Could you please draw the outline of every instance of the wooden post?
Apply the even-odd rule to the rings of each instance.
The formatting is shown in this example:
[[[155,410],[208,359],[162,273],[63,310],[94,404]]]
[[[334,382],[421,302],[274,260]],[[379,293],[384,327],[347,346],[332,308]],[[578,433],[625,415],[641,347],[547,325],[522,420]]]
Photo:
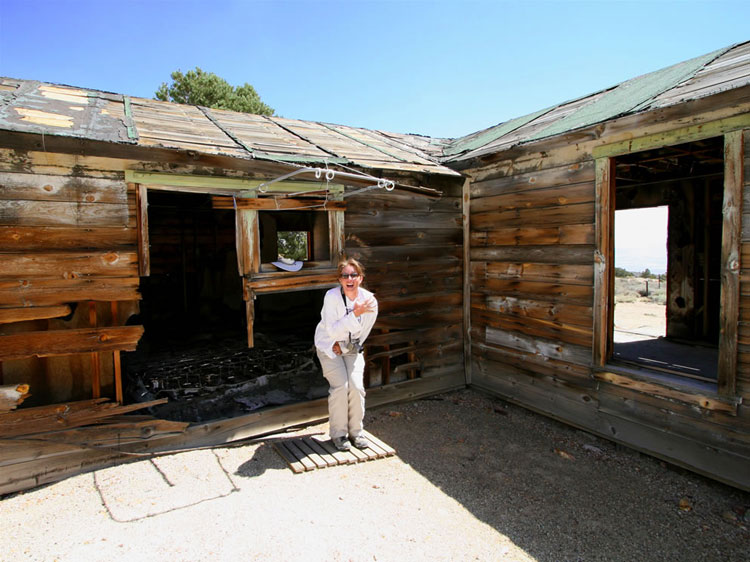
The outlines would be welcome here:
[[[390,356],[388,353],[384,353],[381,370],[381,385],[389,384],[391,371]],[[385,352],[390,352],[390,344],[385,344],[383,348]],[[383,328],[381,332],[385,334],[389,333],[389,329]]]
[[[258,211],[249,209],[238,209],[236,211],[236,244],[239,274],[242,276],[251,276],[260,271],[260,238],[258,216]]]
[[[595,234],[596,248],[594,258],[594,305],[592,359],[594,367],[606,365],[612,346],[612,324],[614,312],[612,293],[614,270],[613,264],[614,258],[614,159],[607,157],[595,159],[596,172],[595,203]]]
[[[115,399],[118,404],[122,404],[123,400],[122,384],[121,365],[120,350],[113,350],[113,365],[115,389]],[[111,326],[119,326],[118,313],[118,306],[117,301],[111,301]]]
[[[345,249],[344,222],[344,211],[332,211],[328,212],[329,228],[330,261],[333,267],[337,266],[338,262],[342,259]]]
[[[147,207],[148,209],[147,192],[147,188],[139,184],[128,184],[128,188],[134,190],[136,195],[136,216],[139,270],[139,276],[150,276],[150,258]]]
[[[254,347],[254,306],[255,292],[249,288],[245,293],[246,299],[246,312],[247,334],[248,347],[250,348]]]
[[[471,183],[470,179],[465,179],[462,189],[462,214],[463,236],[463,296],[462,300],[463,316],[463,336],[464,340],[463,344],[465,381],[467,386],[471,385],[472,379],[471,352],[471,281],[470,276],[471,266],[470,247],[471,236],[470,213],[470,189]]]
[[[99,352],[91,352],[90,354],[92,369],[92,398],[100,398],[101,394],[101,370]],[[89,301],[89,323],[92,328],[97,328],[97,321],[96,302],[92,301]]]
[[[724,153],[724,186],[721,267],[720,327],[718,369],[718,392],[725,396],[734,396],[736,387],[737,356],[738,348],[739,290],[741,221],[742,205],[744,148],[743,143],[743,131],[740,130],[725,134]]]

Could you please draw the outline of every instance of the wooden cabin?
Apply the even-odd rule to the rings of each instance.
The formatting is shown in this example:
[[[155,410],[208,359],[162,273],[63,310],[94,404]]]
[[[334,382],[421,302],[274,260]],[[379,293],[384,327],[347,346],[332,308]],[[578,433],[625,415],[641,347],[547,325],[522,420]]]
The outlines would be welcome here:
[[[33,436],[58,444],[61,430],[77,426],[73,413],[81,409],[84,423],[98,417],[104,401],[132,409],[140,407],[128,393],[127,362],[157,353],[162,366],[184,360],[174,347],[208,349],[207,364],[228,347],[258,350],[261,366],[294,344],[312,357],[312,341],[325,290],[338,285],[336,265],[343,254],[359,258],[366,266],[365,284],[379,297],[380,318],[368,341],[368,402],[378,404],[464,387],[462,288],[463,236],[460,174],[436,162],[441,145],[428,139],[327,124],[201,108],[63,86],[4,78],[0,82],[0,386],[30,385],[30,396],[20,409],[0,417],[1,440],[0,493],[35,485],[111,459],[118,451],[168,448],[174,444],[219,443],[327,417],[326,386],[317,398],[268,410],[228,413],[218,399],[214,409],[183,432],[151,422],[130,442],[118,435],[107,438],[118,445],[96,460],[80,448],[74,461],[50,467],[50,453],[22,447],[18,440]],[[305,239],[304,265],[298,272],[276,268],[281,232],[296,232]],[[72,448],[92,440],[78,433],[65,442]],[[122,407],[106,409],[122,425]],[[31,462],[8,464],[14,455]],[[210,423],[230,416],[232,422]],[[33,413],[36,422],[22,424]]]
[[[743,43],[633,79],[606,90],[522,117],[455,141],[446,150],[443,162],[466,175],[469,219],[466,302],[470,309],[471,385],[567,423],[739,487],[750,489],[750,265],[750,218],[742,203],[750,200],[750,43]],[[648,344],[618,341],[615,320],[615,225],[618,210],[642,209],[661,206],[668,208],[667,239],[653,242],[667,247],[666,334]]]
[[[16,411],[0,415],[0,458],[0,480],[0,493],[31,487],[138,452],[226,442],[326,418],[325,398],[317,397],[220,420],[200,420],[180,428],[137,417],[140,434],[101,441],[96,454],[69,435],[61,446],[61,432],[33,433],[36,446],[45,438],[54,451],[30,450],[18,423],[2,420],[52,406],[61,428],[69,426],[78,407],[91,419],[107,398],[116,409],[140,407],[124,394],[129,375],[122,366],[175,341],[219,351],[226,341],[241,341],[243,349],[277,351],[291,340],[311,345],[321,292],[335,284],[335,264],[342,253],[361,258],[367,267],[366,284],[379,296],[380,316],[368,345],[368,407],[470,386],[740,488],[750,489],[750,344],[746,322],[750,305],[742,256],[750,230],[741,203],[749,194],[750,44],[745,42],[458,139],[436,139],[188,106],[10,78],[0,81],[0,386],[30,384],[31,397]],[[614,285],[617,210],[668,208],[666,333],[649,350],[617,339]],[[307,242],[303,269],[292,273],[273,266],[283,232],[302,233]]]

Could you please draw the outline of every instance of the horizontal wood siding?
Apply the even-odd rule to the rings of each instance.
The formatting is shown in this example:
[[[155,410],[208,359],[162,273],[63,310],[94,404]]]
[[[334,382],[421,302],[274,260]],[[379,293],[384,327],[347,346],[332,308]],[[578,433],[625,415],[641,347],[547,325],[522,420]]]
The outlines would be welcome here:
[[[111,302],[137,301],[139,281],[136,241],[134,192],[128,189],[118,161],[88,158],[87,163],[98,169],[89,171],[75,163],[79,158],[50,154],[39,156],[2,150],[0,157],[0,314],[7,321],[0,324],[0,364],[4,380],[30,383],[32,387],[31,405],[89,397],[94,393],[115,394],[113,352],[133,349],[144,330],[140,326],[123,327],[126,316],[114,314]],[[121,306],[123,313],[133,307]]]
[[[402,381],[412,376],[431,377],[446,373],[463,373],[462,305],[463,245],[461,182],[456,180],[455,185],[448,185],[442,198],[401,191],[369,193],[347,198],[347,209],[345,217],[346,254],[361,260],[366,268],[365,285],[376,294],[379,304],[379,318],[369,341],[369,356],[373,357],[371,384]],[[380,372],[384,357],[392,358],[394,366],[388,374]]]
[[[466,171],[471,178],[470,281],[472,385],[562,421],[577,426],[741,488],[750,488],[750,361],[750,141],[747,131],[744,138],[744,185],[736,394],[731,396],[680,389],[655,382],[639,383],[638,379],[595,371],[592,365],[594,299],[595,201],[595,168],[591,149],[603,139],[536,152],[532,146],[493,155],[492,164]]]

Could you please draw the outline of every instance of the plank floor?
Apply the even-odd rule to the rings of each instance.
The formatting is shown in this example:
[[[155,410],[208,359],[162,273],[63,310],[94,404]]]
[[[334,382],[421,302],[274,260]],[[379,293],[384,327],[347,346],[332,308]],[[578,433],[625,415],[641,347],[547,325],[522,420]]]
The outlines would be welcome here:
[[[319,435],[303,436],[276,441],[272,444],[276,450],[287,463],[293,472],[298,473],[333,466],[351,464],[393,456],[397,453],[394,449],[365,430],[363,434],[371,445],[365,449],[358,449],[354,447],[345,452],[337,450],[330,439]]]

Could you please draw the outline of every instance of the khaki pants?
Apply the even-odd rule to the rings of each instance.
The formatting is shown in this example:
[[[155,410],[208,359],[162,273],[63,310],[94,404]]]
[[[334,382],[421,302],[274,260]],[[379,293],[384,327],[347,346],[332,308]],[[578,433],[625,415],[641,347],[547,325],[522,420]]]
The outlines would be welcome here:
[[[363,384],[363,377],[365,362],[363,353],[345,353],[332,359],[317,349],[324,376],[330,384],[328,401],[329,415],[329,433],[331,438],[346,437],[347,433],[352,440],[361,434],[363,427],[363,420],[365,408],[365,390]]]

